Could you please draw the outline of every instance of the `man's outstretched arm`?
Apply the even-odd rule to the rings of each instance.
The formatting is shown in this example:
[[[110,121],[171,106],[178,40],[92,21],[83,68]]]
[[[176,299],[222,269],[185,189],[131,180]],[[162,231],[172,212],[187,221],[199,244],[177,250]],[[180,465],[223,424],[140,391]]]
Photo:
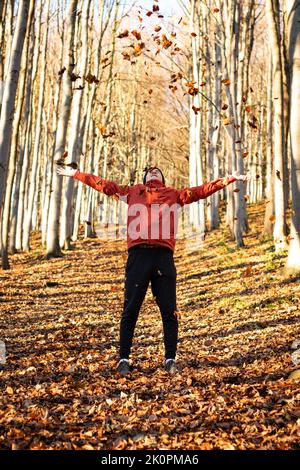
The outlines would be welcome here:
[[[239,175],[236,171],[233,175],[229,175],[222,178],[219,178],[213,181],[211,181],[199,186],[178,190],[178,203],[182,206],[208,197],[215,192],[224,188],[229,184],[234,182],[240,180],[244,182],[250,179],[250,175]]]
[[[58,167],[57,172],[59,175],[72,177],[91,187],[96,190],[105,194],[109,196],[117,195],[118,196],[123,196],[128,195],[129,187],[128,185],[122,186],[116,183],[92,174],[84,173],[72,168],[66,167]]]

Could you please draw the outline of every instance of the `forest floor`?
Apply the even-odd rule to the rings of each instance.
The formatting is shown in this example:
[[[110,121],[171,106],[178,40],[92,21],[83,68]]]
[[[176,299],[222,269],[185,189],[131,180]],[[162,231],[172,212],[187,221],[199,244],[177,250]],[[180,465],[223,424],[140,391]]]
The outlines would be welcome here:
[[[220,228],[207,234],[204,248],[193,252],[186,250],[184,241],[178,239],[175,254],[179,327],[178,364],[181,372],[170,377],[163,369],[164,356],[161,317],[149,288],[137,322],[132,357],[133,371],[127,378],[117,375],[119,321],[123,303],[124,270],[126,261],[126,241],[81,240],[61,258],[45,260],[37,235],[32,242],[32,250],[29,254],[19,253],[11,257],[12,270],[1,273],[0,304],[1,308],[0,337],[6,343],[7,361],[0,371],[0,449],[300,449],[300,406],[299,379],[290,379],[290,373],[297,368],[291,360],[292,342],[300,337],[300,279],[295,276],[284,277],[282,271],[286,256],[274,254],[272,241],[261,237],[264,214],[264,205],[249,205],[250,230],[245,239],[245,248],[237,250],[223,223]]]

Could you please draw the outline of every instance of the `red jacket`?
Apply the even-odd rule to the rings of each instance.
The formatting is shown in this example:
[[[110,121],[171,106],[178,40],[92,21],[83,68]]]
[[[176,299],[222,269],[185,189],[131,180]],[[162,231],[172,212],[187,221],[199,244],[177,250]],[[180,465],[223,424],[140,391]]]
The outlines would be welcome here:
[[[177,225],[177,215],[178,209],[184,205],[206,198],[215,192],[222,189],[228,184],[236,181],[236,177],[231,177],[219,178],[215,180],[196,187],[177,189],[167,187],[159,180],[150,180],[145,185],[141,184],[131,185],[119,185],[114,182],[106,180],[98,176],[77,171],[73,177],[93,188],[109,196],[113,196],[119,200],[125,201],[128,205],[127,232],[127,245],[128,249],[138,244],[156,244],[167,247],[174,251],[175,247],[175,240]]]

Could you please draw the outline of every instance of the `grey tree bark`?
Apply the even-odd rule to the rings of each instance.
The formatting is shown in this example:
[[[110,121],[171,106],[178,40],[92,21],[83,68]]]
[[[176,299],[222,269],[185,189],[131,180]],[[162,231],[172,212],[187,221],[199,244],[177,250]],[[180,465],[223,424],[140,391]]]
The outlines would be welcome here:
[[[14,108],[16,94],[20,68],[22,53],[26,31],[30,0],[20,0],[16,25],[13,37],[12,47],[7,75],[5,81],[2,104],[0,122],[0,214],[1,226],[2,224],[2,219],[4,196],[6,184],[8,162],[9,160],[12,131],[12,127],[15,109]],[[3,270],[8,268],[7,259],[3,258],[2,263]]]
[[[74,68],[74,58],[73,53],[76,16],[77,0],[71,0],[68,11],[68,24],[66,33],[65,58],[66,69],[62,78],[62,90],[63,94],[60,109],[60,115],[58,123],[54,156],[54,162],[62,158],[65,148],[67,131],[71,107],[72,97],[72,89],[71,74]],[[62,186],[62,179],[54,170],[53,179],[53,184],[50,202],[48,226],[47,229],[47,241],[46,254],[47,258],[62,256],[59,241],[59,224],[61,204]]]
[[[291,153],[291,180],[292,202],[292,212],[291,231],[289,239],[289,248],[286,268],[289,272],[300,273],[300,128],[299,124],[300,120],[300,0],[287,0],[288,26],[289,52],[289,59],[291,76],[290,105],[290,131]]]

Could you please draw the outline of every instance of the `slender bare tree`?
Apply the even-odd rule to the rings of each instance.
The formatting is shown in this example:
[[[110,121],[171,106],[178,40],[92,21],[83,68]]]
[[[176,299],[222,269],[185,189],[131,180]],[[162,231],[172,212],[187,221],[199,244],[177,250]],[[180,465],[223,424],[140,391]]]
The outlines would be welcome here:
[[[30,187],[28,197],[28,204],[25,217],[23,235],[23,249],[27,251],[29,250],[29,246],[30,234],[32,219],[34,202],[34,198],[36,194],[37,185],[39,177],[38,166],[41,158],[40,151],[40,142],[42,126],[42,117],[45,95],[46,64],[47,47],[48,45],[49,16],[50,0],[46,1],[45,8],[46,19],[45,24],[45,33],[43,38],[43,42],[41,54],[41,71],[39,77],[39,86],[38,99],[37,112],[35,126],[35,134],[34,143],[32,164],[30,182]]]
[[[62,76],[62,90],[63,94],[60,109],[60,114],[57,130],[54,157],[54,162],[61,159],[64,153],[72,99],[72,83],[71,78],[75,64],[74,63],[74,38],[77,8],[78,0],[71,0],[68,11],[65,52],[65,64],[66,69]],[[47,245],[46,252],[48,258],[52,257],[61,256],[61,251],[59,241],[59,223],[61,203],[62,185],[62,180],[55,172],[53,175],[53,184],[50,202],[48,226],[47,229]]]
[[[25,38],[30,0],[20,0],[17,19],[13,39],[8,70],[5,80],[0,121],[0,219],[2,224],[3,205],[7,174],[7,170],[9,158],[12,133],[12,127],[15,109],[15,100],[17,89],[21,60],[23,47]],[[3,269],[9,268],[7,257],[2,257]]]
[[[22,109],[25,95],[26,75],[28,59],[29,41],[32,21],[34,12],[35,0],[31,0],[30,5],[28,19],[26,36],[23,50],[22,67],[19,80],[19,91],[17,99],[16,112],[15,112],[10,155],[8,173],[7,177],[5,199],[2,222],[2,264],[9,267],[8,252],[8,238],[10,221],[11,205],[11,200],[16,169],[16,165],[18,154],[18,141],[21,128],[21,123]]]
[[[286,153],[284,149],[285,138],[284,117],[284,100],[283,77],[283,66],[282,64],[283,58],[281,37],[279,29],[280,20],[279,17],[279,0],[266,0],[266,8],[270,34],[273,65],[273,96],[274,112],[273,116],[274,120],[274,169],[273,173],[274,187],[274,195],[275,219],[273,236],[274,236],[275,249],[277,252],[287,248],[287,244],[286,237],[287,233],[286,218],[286,206],[287,208],[286,194],[284,186],[287,181],[287,176],[285,170],[285,161]]]
[[[290,130],[291,152],[291,180],[292,202],[292,212],[291,233],[289,239],[289,249],[286,267],[288,271],[300,273],[300,128],[299,124],[300,120],[300,0],[287,0],[288,28],[289,50],[289,57],[291,77],[290,104]]]

